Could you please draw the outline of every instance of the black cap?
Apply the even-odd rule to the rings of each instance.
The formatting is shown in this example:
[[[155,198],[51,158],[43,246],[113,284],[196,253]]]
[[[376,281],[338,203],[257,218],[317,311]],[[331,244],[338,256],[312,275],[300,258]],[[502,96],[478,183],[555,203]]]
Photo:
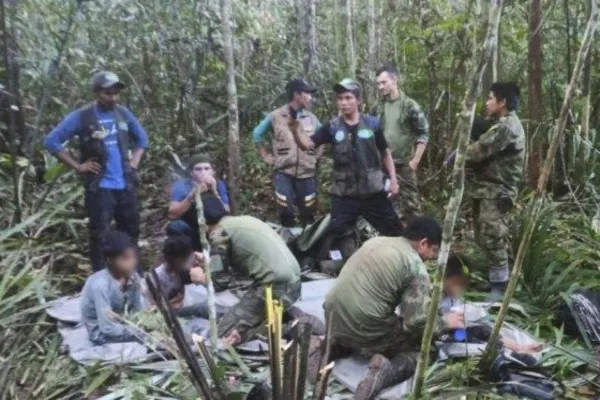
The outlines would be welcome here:
[[[135,248],[135,244],[129,235],[123,232],[115,230],[110,231],[106,232],[103,238],[102,247],[104,256],[110,258],[118,256],[122,254],[126,250],[131,248]]]
[[[207,225],[214,225],[218,223],[227,213],[223,204],[218,197],[211,193],[206,193],[202,195],[202,200],[205,220]]]
[[[334,91],[337,93],[350,92],[357,97],[361,97],[362,88],[358,81],[351,78],[345,78],[340,82],[334,85]]]
[[[300,78],[290,80],[286,86],[286,89],[289,95],[297,92],[305,92],[312,93],[318,90],[311,85],[305,80]]]
[[[125,84],[122,83],[119,78],[115,73],[108,71],[102,71],[95,74],[92,79],[92,88],[94,92],[97,92],[105,89],[114,88],[122,89],[125,88]]]

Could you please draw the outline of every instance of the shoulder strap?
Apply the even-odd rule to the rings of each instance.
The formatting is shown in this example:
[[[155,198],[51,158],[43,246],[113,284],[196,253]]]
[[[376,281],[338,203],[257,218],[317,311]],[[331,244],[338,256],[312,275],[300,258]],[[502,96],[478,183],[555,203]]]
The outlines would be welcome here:
[[[79,135],[90,135],[97,128],[98,122],[97,116],[94,109],[95,103],[89,103],[81,108],[80,115],[82,130]]]

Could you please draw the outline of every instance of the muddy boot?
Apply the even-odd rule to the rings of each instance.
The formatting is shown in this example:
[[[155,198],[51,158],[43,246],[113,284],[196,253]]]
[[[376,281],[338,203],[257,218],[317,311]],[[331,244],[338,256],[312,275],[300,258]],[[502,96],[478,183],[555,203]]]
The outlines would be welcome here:
[[[286,317],[290,317],[292,320],[288,325],[292,326],[293,320],[298,320],[299,323],[304,323],[312,325],[312,335],[325,335],[326,331],[325,328],[325,324],[316,317],[303,311],[297,307],[291,306],[285,311]],[[289,328],[286,332],[289,333]]]
[[[315,382],[317,378],[319,370],[320,365],[325,352],[325,340],[318,336],[312,335],[310,341],[308,358],[307,363],[307,377],[310,382]]]
[[[369,371],[366,377],[360,382],[354,395],[354,400],[369,400],[374,399],[382,390],[400,383],[409,378],[414,374],[416,367],[416,362],[412,357],[398,356],[390,360],[380,354],[376,354],[371,359],[369,366]]]

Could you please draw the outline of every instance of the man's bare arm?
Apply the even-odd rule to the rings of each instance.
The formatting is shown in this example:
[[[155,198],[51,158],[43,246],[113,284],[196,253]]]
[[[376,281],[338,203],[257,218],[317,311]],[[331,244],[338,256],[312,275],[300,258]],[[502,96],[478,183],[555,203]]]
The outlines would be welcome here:
[[[389,177],[390,181],[390,194],[392,198],[397,195],[399,191],[399,187],[396,174],[395,167],[391,151],[388,147],[382,154],[384,167]]]
[[[97,175],[101,173],[101,167],[99,163],[93,160],[89,160],[81,164],[76,161],[68,150],[64,149],[54,154],[56,157],[79,173],[91,173]]]
[[[132,158],[130,162],[132,167],[136,169],[138,168],[140,162],[145,150],[142,148],[135,148],[133,151]]]

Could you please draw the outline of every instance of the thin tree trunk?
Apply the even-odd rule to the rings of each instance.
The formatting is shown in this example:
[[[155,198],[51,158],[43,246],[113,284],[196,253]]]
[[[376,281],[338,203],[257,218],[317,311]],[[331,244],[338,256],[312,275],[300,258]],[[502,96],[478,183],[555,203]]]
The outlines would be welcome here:
[[[590,153],[586,144],[589,139],[591,110],[591,63],[593,52],[591,48],[585,59],[583,70],[582,90],[583,104],[583,108],[581,124],[581,133],[582,143],[579,150],[579,160],[580,170],[584,171],[586,160],[586,155]],[[590,3],[595,0],[590,0]]]
[[[306,4],[307,8],[305,15],[306,20],[305,25],[307,32],[306,53],[305,57],[304,74],[307,78],[311,78],[312,74],[318,65],[317,46],[316,19],[316,0],[307,0]]]
[[[228,120],[228,153],[229,175],[228,180],[231,193],[230,199],[232,212],[235,210],[235,206],[239,193],[240,144],[239,135],[239,125],[238,112],[237,93],[235,75],[234,53],[232,32],[231,25],[232,23],[231,18],[232,12],[230,0],[221,0],[221,7],[223,35],[224,43],[223,47],[227,69]]]
[[[517,254],[505,296],[483,356],[480,362],[480,369],[487,370],[494,358],[496,351],[495,346],[498,339],[499,333],[509,308],[510,301],[514,294],[522,268],[524,258],[545,197],[546,187],[554,162],[557,150],[563,137],[570,108],[573,103],[578,82],[583,69],[583,65],[589,51],[596,30],[598,26],[599,13],[597,4],[595,0],[591,4],[591,12],[569,84],[566,89],[563,102],[558,119],[554,126],[554,134],[543,166],[534,197],[530,203],[529,214],[524,232]]]
[[[453,186],[452,195],[448,203],[444,224],[441,248],[437,262],[437,267],[431,302],[429,306],[427,321],[422,340],[414,387],[414,398],[421,398],[423,389],[425,374],[429,361],[429,354],[432,340],[437,320],[439,305],[446,265],[452,242],[453,232],[464,190],[464,171],[465,155],[470,128],[473,122],[475,110],[475,104],[486,65],[491,62],[498,37],[498,29],[500,21],[502,8],[502,0],[497,0],[489,9],[488,27],[480,59],[473,74],[463,101],[463,109],[459,117],[456,128],[456,132],[459,138],[457,152],[453,172]]]
[[[19,193],[19,183],[17,162],[17,158],[19,143],[18,139],[17,118],[18,114],[22,112],[18,81],[18,68],[16,62],[16,47],[14,41],[13,31],[9,32],[7,25],[7,14],[4,0],[0,0],[0,31],[3,37],[4,55],[4,65],[6,73],[6,77],[7,89],[9,94],[5,100],[9,123],[8,129],[9,137],[9,144],[10,148],[13,186],[13,199],[15,207],[15,224],[21,223],[22,215],[21,203]]]
[[[345,10],[346,42],[346,56],[348,69],[347,72],[349,77],[354,77],[356,72],[357,64],[356,60],[354,39],[353,24],[353,13],[352,0],[345,0]]]
[[[374,90],[375,72],[378,63],[377,56],[376,28],[375,19],[375,0],[367,0],[368,11],[367,16],[367,32],[368,36],[367,53],[367,66],[368,70],[366,75],[369,82],[366,83],[367,104],[370,105],[374,104],[376,95]]]
[[[531,138],[539,128],[543,118],[542,87],[542,31],[541,27],[542,21],[542,0],[531,0],[529,23],[530,35],[528,54],[528,89],[529,129],[529,137]],[[533,149],[529,164],[529,182],[531,187],[535,187],[539,178],[541,145],[537,143],[531,143]]]

